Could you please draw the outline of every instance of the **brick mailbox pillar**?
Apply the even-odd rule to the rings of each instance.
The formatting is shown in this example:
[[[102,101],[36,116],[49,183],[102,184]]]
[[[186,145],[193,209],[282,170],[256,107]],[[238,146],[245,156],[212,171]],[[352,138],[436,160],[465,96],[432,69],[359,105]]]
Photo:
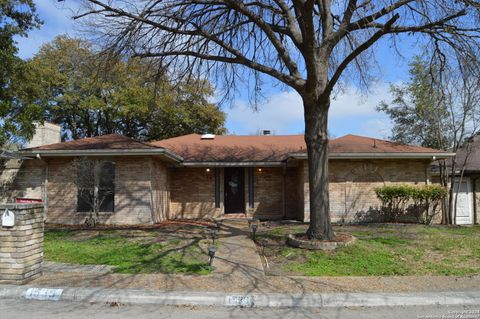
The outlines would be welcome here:
[[[42,272],[44,229],[44,208],[43,204],[0,204],[0,284],[24,284],[40,276]],[[9,227],[2,226],[3,222],[3,215],[6,209],[13,213],[15,221],[13,226]]]

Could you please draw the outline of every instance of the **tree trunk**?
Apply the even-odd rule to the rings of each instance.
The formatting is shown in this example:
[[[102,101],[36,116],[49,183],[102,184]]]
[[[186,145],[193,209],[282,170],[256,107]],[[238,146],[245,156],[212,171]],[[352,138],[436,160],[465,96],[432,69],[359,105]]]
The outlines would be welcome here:
[[[310,224],[307,233],[308,239],[329,240],[333,239],[334,235],[331,224],[329,209],[328,154],[328,111],[330,103],[330,96],[310,101],[304,99],[305,119],[305,139],[307,147],[309,175],[310,215]]]
[[[449,196],[448,201],[449,199],[448,206],[448,218],[449,224],[455,224],[456,222],[456,210],[456,202],[454,201],[455,183],[456,160],[456,159],[457,158],[453,157],[452,160],[450,172],[449,177]]]
[[[446,160],[444,160],[439,162],[440,174],[440,182],[442,186],[449,190],[449,177],[448,166]],[[443,198],[441,202],[442,216],[441,224],[446,225],[450,224],[449,213],[449,205],[450,191],[448,191],[447,195]]]

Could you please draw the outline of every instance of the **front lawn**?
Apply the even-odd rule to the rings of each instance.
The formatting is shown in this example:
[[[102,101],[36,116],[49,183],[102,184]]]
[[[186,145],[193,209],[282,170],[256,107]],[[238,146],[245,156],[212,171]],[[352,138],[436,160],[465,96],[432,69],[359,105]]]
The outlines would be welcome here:
[[[285,244],[286,236],[290,233],[305,232],[307,225],[283,225],[267,224],[259,228],[259,242],[265,244],[265,248],[258,247],[260,252],[264,252],[268,266],[267,272],[279,275],[334,276],[368,276],[411,275],[457,275],[462,276],[480,273],[480,227],[452,227],[393,224],[388,225],[334,226],[335,231],[341,233],[350,233],[359,239],[350,246],[341,248],[331,252],[313,251],[291,248]]]
[[[139,229],[99,230],[45,230],[45,239],[44,258],[48,261],[77,264],[91,264],[116,266],[115,271],[121,273],[165,273],[170,274],[174,273],[189,274],[208,274],[212,271],[208,264],[207,247],[212,244],[208,238],[208,229],[202,227],[186,226],[169,226],[156,229],[143,230]]]

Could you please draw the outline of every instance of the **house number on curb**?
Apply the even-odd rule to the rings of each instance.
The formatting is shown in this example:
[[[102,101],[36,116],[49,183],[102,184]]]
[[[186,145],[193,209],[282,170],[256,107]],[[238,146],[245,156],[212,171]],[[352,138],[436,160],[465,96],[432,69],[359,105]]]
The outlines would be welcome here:
[[[63,292],[63,289],[41,288],[29,288],[24,294],[25,299],[39,300],[56,301],[60,300],[61,296]]]
[[[227,295],[225,301],[227,306],[233,306],[248,307],[252,307],[254,304],[253,296],[239,295]]]

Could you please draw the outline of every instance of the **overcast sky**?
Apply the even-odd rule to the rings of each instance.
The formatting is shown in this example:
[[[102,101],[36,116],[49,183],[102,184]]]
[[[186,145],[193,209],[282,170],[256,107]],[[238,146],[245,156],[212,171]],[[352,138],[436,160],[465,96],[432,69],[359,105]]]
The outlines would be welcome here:
[[[389,137],[389,121],[385,115],[378,113],[375,109],[379,102],[383,100],[390,101],[389,89],[390,83],[399,83],[407,78],[407,61],[400,59],[392,59],[392,53],[386,45],[381,43],[378,47],[378,58],[380,67],[377,80],[372,86],[370,92],[361,94],[353,84],[347,88],[332,101],[329,122],[329,130],[332,135],[338,137],[347,134],[354,134],[382,138]],[[263,129],[270,129],[277,135],[303,133],[304,129],[302,104],[300,98],[296,92],[273,88],[267,88],[266,100],[260,105],[259,110],[255,111],[248,106],[248,102],[239,97],[235,100],[232,107],[225,107],[224,110],[227,114],[227,121],[226,126],[230,133],[241,135],[254,134]],[[39,14],[44,23],[41,29],[31,32],[28,38],[18,38],[19,53],[22,58],[32,57],[43,43],[50,41],[56,36],[61,34],[78,35],[80,29],[76,22],[70,18],[76,6],[76,0],[68,0],[61,2],[54,0],[35,0]]]

